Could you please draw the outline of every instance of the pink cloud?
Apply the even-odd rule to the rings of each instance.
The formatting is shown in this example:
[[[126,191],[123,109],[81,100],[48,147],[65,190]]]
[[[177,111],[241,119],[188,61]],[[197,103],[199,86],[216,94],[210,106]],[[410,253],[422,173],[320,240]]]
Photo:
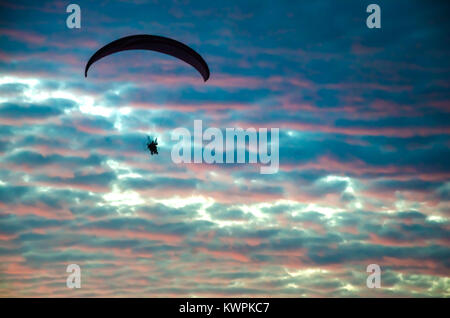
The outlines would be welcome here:
[[[14,39],[15,40],[28,43],[35,44],[39,44],[39,45],[44,43],[46,39],[47,38],[43,36],[38,34],[19,30],[15,29],[7,29],[4,28],[0,29],[0,36],[4,35]]]

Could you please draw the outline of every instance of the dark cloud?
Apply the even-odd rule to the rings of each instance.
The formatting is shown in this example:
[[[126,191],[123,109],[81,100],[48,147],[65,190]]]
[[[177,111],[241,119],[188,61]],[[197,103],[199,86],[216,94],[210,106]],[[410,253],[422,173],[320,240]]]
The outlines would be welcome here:
[[[174,188],[183,189],[185,188],[190,189],[195,187],[198,181],[194,179],[167,178],[163,177],[159,177],[157,178],[153,178],[150,180],[142,178],[128,178],[121,180],[121,186],[125,189],[146,189],[159,188],[157,189],[164,188]]]
[[[74,185],[97,186],[107,186],[116,179],[116,175],[112,172],[96,173],[92,173],[84,174],[75,172],[73,177],[60,177],[38,176],[34,179],[39,182],[46,182],[54,184],[69,185],[67,186]]]
[[[240,208],[236,207],[231,207],[224,205],[218,204],[216,203],[209,207],[207,210],[214,219],[229,220],[244,220],[247,218],[245,214]]]
[[[21,105],[9,103],[4,103],[0,105],[0,115],[5,118],[14,118],[18,119],[29,118],[44,118],[61,115],[62,111],[48,106],[32,105]]]
[[[0,95],[5,96],[13,96],[18,95],[24,92],[28,87],[28,85],[27,84],[17,83],[6,83],[8,84],[4,84],[0,85]]]
[[[95,166],[99,166],[103,160],[103,158],[97,155],[92,155],[86,158],[78,157],[64,156],[55,154],[46,156],[44,156],[38,153],[30,151],[19,151],[8,156],[4,158],[4,161],[12,163],[21,165],[38,166],[44,166],[54,164],[69,167]]]

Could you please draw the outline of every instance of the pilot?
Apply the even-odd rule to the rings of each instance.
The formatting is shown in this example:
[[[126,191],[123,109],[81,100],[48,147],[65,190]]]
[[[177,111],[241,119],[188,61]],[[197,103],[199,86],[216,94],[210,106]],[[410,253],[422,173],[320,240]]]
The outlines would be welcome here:
[[[150,142],[151,143],[147,143],[147,146],[151,153],[151,155],[156,154],[158,154],[157,145],[158,145],[157,141],[157,137],[155,140]]]

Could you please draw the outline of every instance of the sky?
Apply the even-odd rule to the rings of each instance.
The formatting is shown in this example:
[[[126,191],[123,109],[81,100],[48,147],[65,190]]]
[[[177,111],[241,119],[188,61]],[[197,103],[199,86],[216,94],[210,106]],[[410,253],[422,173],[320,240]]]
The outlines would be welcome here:
[[[214,1],[74,0],[81,8],[81,29],[69,29],[66,24],[68,1],[0,1],[0,297],[446,297],[450,296],[450,160],[450,60],[449,3],[444,1],[319,0],[315,1]],[[261,175],[259,164],[175,164],[171,159],[172,131],[181,126],[193,131],[194,120],[202,120],[204,128],[279,128],[279,172]],[[84,78],[84,67],[92,53],[114,39],[133,34],[152,34],[173,38],[190,46],[206,59],[212,74],[206,84],[192,67],[172,57],[150,51],[130,51],[112,55],[94,64]],[[366,7],[373,1],[381,6],[381,29],[368,29]],[[81,289],[66,287],[66,266],[77,263],[81,269]],[[381,266],[381,288],[369,289],[366,284],[368,264]],[[159,155],[151,156],[145,148],[146,135],[158,137]]]

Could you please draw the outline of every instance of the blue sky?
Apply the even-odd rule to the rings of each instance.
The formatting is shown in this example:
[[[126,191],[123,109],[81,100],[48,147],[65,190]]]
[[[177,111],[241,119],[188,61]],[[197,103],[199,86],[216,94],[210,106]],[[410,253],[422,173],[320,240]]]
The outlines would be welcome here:
[[[381,8],[381,29],[366,28],[366,6],[374,1],[118,1],[77,1],[81,9],[81,29],[66,28],[66,1],[0,1],[0,296],[93,296],[144,297],[171,296],[383,297],[449,296],[449,205],[450,177],[449,10],[446,1],[375,1]],[[169,156],[172,148],[171,132],[178,127],[192,128],[198,118],[205,127],[280,128],[280,168],[277,174],[261,175],[257,165],[174,164]],[[83,66],[98,48],[120,37],[135,34],[153,34],[173,38],[189,45],[204,57],[212,73],[206,84],[193,68],[172,57],[149,51],[130,51],[110,56],[94,64],[85,79]],[[82,289],[66,289],[66,266],[74,262],[82,268]],[[366,288],[366,267],[374,262],[382,267],[382,289]],[[150,157],[144,147],[146,135],[158,136],[160,155]]]

